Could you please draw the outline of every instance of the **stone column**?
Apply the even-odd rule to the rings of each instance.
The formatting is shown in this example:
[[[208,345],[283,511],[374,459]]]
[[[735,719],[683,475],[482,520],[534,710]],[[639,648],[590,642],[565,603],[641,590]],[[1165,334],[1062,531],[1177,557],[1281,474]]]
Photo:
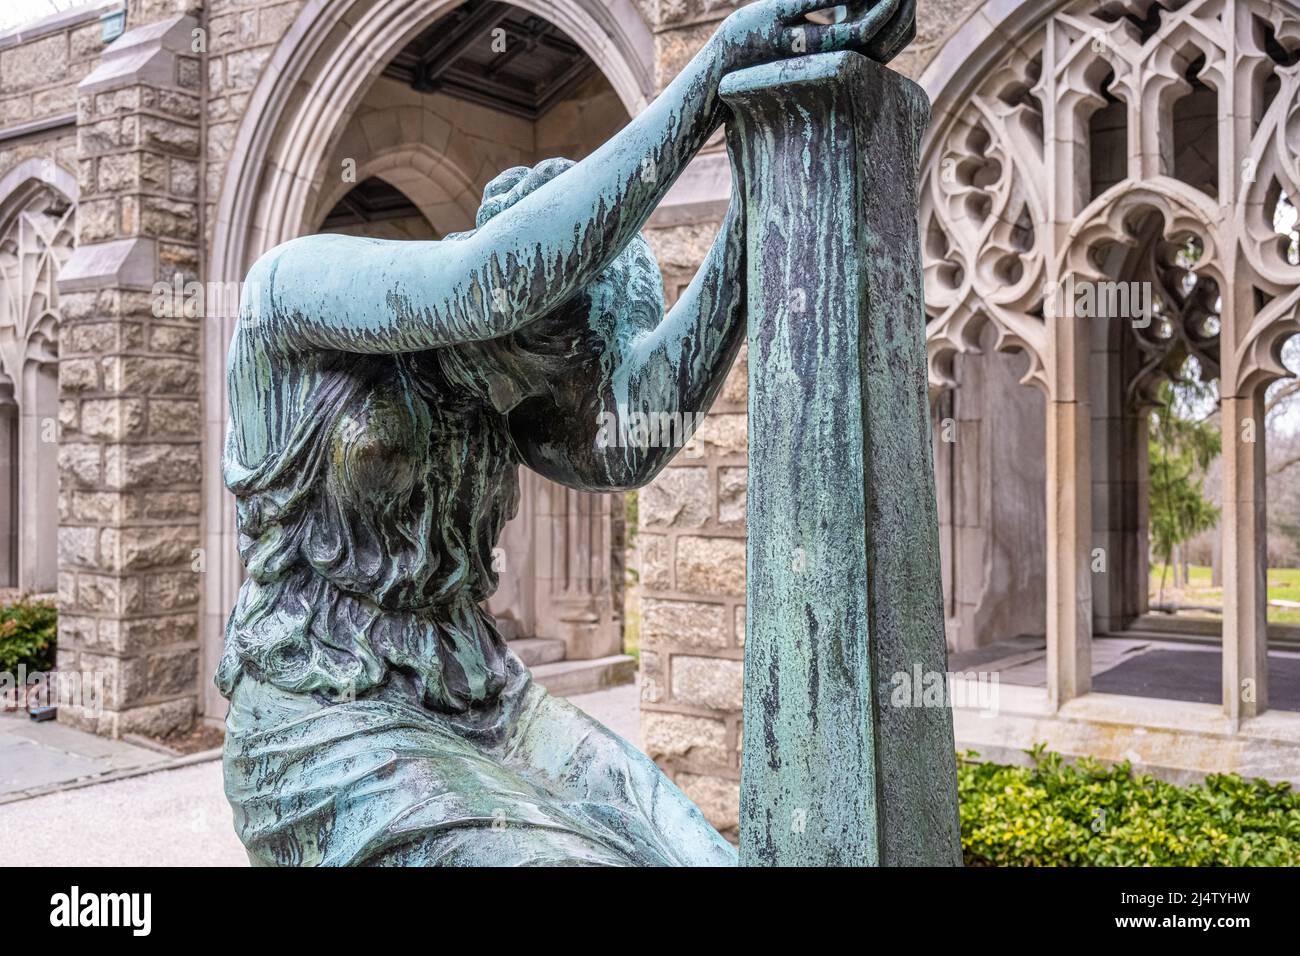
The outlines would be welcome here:
[[[612,554],[613,530],[612,497],[576,491],[539,479],[534,524],[535,545],[537,549],[535,589],[536,636],[563,639],[568,660],[585,660],[620,654],[622,650],[621,582],[615,580]]]
[[[1074,400],[1048,400],[1047,405],[1047,509],[1048,568],[1047,583],[1047,694],[1053,708],[1091,691],[1091,595],[1091,515],[1090,414],[1088,404]]]
[[[1267,709],[1266,503],[1263,392],[1258,388],[1252,397],[1222,396],[1221,406],[1223,469],[1221,522],[1224,614],[1223,627],[1223,705],[1226,714],[1234,721],[1255,716]]]
[[[61,272],[60,398],[59,668],[103,675],[106,690],[101,707],[60,707],[59,719],[115,736],[125,732],[167,733],[191,724],[198,696],[198,599],[203,557],[199,551],[200,411],[199,323],[205,299],[199,285],[200,61],[192,52],[193,17],[176,16],[129,30],[105,51],[100,64],[78,87],[78,155],[80,190],[77,249]],[[153,289],[161,281],[182,295],[161,297]]]
[[[916,187],[919,143],[928,120],[928,104],[919,86],[855,54],[826,54],[742,71],[725,78],[721,95],[733,110],[731,146],[743,179],[748,263],[749,448],[747,593],[740,859],[750,865],[845,865],[960,864],[952,714],[948,709],[937,516],[930,442]]]

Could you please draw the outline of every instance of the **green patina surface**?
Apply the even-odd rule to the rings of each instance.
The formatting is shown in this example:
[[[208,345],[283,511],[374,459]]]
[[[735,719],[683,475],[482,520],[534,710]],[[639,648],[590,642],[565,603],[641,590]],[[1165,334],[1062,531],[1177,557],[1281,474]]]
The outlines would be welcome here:
[[[760,865],[958,864],[961,860],[951,716],[947,707],[892,707],[890,675],[946,672],[937,523],[927,406],[924,321],[915,188],[920,140],[928,119],[928,102],[915,84],[853,53],[835,53],[754,68],[726,77],[721,92],[734,114],[729,143],[744,182],[750,378],[746,651],[741,808],[741,862]]]
[[[915,229],[869,249],[856,217],[834,208],[848,196],[902,215],[889,191],[914,175],[915,102],[855,82],[851,57],[817,83],[854,82],[851,93],[897,97],[880,108],[903,111],[907,147],[869,139],[856,112],[808,114],[803,166],[769,150],[747,124],[746,202],[734,202],[702,269],[666,316],[658,267],[639,230],[684,166],[728,116],[718,90],[724,74],[814,51],[861,50],[883,63],[912,36],[913,4],[892,0],[853,7],[845,23],[805,24],[817,2],[762,0],[735,12],[650,108],[587,159],[508,170],[487,187],[474,231],[427,244],[312,235],[271,250],[251,268],[229,357],[231,416],[222,476],[237,500],[239,548],[249,574],[231,616],[217,682],[230,701],[224,775],[237,829],[255,863],[267,865],[730,864],[737,854],[648,758],[586,716],[536,687],[481,605],[498,584],[490,552],[517,505],[519,465],[579,490],[615,491],[647,483],[683,444],[720,389],[744,333],[746,307],[755,311],[761,395],[787,389],[780,403],[754,405],[762,428],[788,431],[786,451],[813,456],[783,463],[776,451],[756,457],[761,520],[775,507],[772,495],[836,501],[819,523],[812,510],[761,546],[774,557],[806,540],[812,564],[829,557],[817,537],[869,538],[840,553],[847,579],[824,578],[826,608],[856,603],[852,615],[809,606],[806,584],[767,572],[768,558],[752,559],[759,603],[776,586],[771,621],[790,624],[813,652],[772,661],[790,673],[760,692],[776,716],[771,754],[789,780],[788,727],[812,721],[803,793],[837,821],[845,863],[907,860],[883,837],[859,853],[860,835],[913,824],[914,790],[946,771],[927,765],[935,728],[869,716],[870,632],[898,635],[878,647],[930,656],[931,538],[912,555],[867,545],[895,517],[908,534],[933,517],[922,393],[891,377],[892,353],[920,362],[920,327],[911,327]],[[866,176],[844,151],[871,149],[891,176],[820,195],[789,222],[807,249],[772,238],[783,197],[809,175]],[[828,326],[824,339],[805,341],[805,327],[771,322],[765,299],[797,278],[821,299],[808,314]],[[831,298],[895,273],[902,318],[846,311]],[[690,424],[665,442],[610,440],[609,423],[667,416]],[[840,472],[816,456],[836,447],[860,479],[856,499],[826,477]],[[814,58],[775,77],[802,91],[825,64]],[[889,410],[909,414],[897,438],[861,438],[887,426]],[[821,852],[764,854],[763,862],[821,862]],[[765,815],[748,788],[746,834]],[[911,775],[890,776],[901,754],[917,756]],[[832,410],[846,399],[865,404],[845,419]],[[775,128],[794,131],[789,118],[771,115]]]

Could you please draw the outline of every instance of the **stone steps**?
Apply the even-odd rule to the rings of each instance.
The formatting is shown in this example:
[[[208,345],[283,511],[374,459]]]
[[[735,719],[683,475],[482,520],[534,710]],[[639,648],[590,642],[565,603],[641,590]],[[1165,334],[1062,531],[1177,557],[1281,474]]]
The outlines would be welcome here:
[[[530,667],[534,680],[555,696],[567,697],[634,682],[636,672],[636,661],[628,655],[614,655],[606,657],[587,660],[564,660]],[[521,642],[511,642],[512,647]]]
[[[519,638],[508,641],[509,648],[530,668],[562,661],[565,657],[566,650],[564,642],[558,639],[534,638]]]

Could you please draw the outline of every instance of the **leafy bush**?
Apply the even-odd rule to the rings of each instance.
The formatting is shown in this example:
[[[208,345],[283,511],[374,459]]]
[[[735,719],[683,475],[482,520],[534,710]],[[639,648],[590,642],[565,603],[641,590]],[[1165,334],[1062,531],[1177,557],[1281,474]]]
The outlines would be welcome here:
[[[1211,775],[1203,783],[1181,787],[1133,772],[1128,762],[1107,768],[1087,757],[1073,766],[1041,745],[1028,752],[1035,764],[1029,768],[978,762],[973,750],[958,756],[958,777],[964,857],[968,866],[1175,866],[1300,865],[1300,796],[1286,784],[1271,784],[1262,780],[1247,782],[1235,774]]]
[[[28,671],[46,671],[54,669],[57,626],[57,608],[53,601],[39,601],[24,597],[14,603],[0,608],[0,672],[16,673],[19,665],[25,665]]]

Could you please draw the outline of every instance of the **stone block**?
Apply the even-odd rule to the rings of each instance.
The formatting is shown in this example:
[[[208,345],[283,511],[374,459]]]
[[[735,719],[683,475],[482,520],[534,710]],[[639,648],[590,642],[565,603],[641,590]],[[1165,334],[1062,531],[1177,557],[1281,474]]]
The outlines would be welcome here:
[[[76,87],[69,84],[32,93],[31,106],[32,117],[37,118],[75,112],[76,106]]]
[[[742,345],[737,357],[726,379],[718,400],[731,405],[747,406],[748,398],[748,364],[747,357],[748,349],[747,345]]]
[[[99,389],[99,366],[97,361],[93,359],[78,359],[66,358],[59,363],[59,381],[61,393],[66,394]]]
[[[665,536],[642,532],[637,535],[637,545],[642,587],[654,591],[672,590],[672,547],[670,539]]]
[[[196,648],[190,647],[122,659],[116,697],[111,708],[117,710],[187,694],[195,694],[198,674],[198,654]]]
[[[746,455],[748,448],[747,423],[746,415],[742,413],[719,413],[715,412],[708,415],[695,434],[691,444],[698,446],[698,450],[688,448],[688,452],[694,451],[696,455],[711,456],[729,456],[742,457]]]
[[[255,86],[264,65],[273,49],[270,45],[234,52],[225,57],[225,76],[228,86],[233,89],[251,89]]]
[[[199,395],[200,370],[197,362],[189,359],[165,358],[154,356],[122,356],[110,358],[106,373],[106,388],[128,395]]]
[[[718,595],[741,596],[745,594],[745,543],[743,539],[717,537],[679,536],[676,543],[676,590],[703,595]]]
[[[739,813],[740,807],[739,782],[732,779],[709,775],[681,772],[676,775],[674,782],[700,809],[709,823],[725,835],[734,835],[739,826]]]
[[[712,496],[710,492],[707,467],[670,467],[661,472],[652,483],[643,488],[639,495],[639,517],[644,527],[699,527],[705,525],[712,516]]]
[[[704,764],[727,765],[731,760],[726,745],[726,724],[717,719],[679,714],[648,711],[642,714],[641,727],[645,751],[652,759],[681,758]]]
[[[70,486],[91,487],[98,486],[102,479],[101,456],[101,448],[100,444],[61,442],[58,451],[58,463],[61,482]]]
[[[162,153],[176,154],[186,156],[196,156],[199,150],[200,138],[198,127],[172,119],[153,116],[143,116],[138,119],[142,147]]]
[[[164,737],[170,734],[188,731],[192,726],[196,716],[196,700],[192,697],[178,699],[129,709],[116,716],[117,734],[127,733],[155,737]]]
[[[30,95],[10,95],[10,91],[6,89],[3,97],[0,97],[0,126],[6,126],[15,125],[30,120],[32,116],[32,100]]]
[[[659,652],[647,649],[643,646],[640,657],[639,679],[640,689],[640,699],[647,703],[658,703],[664,698],[666,690],[663,673],[662,656]]]
[[[672,699],[675,703],[719,711],[740,711],[743,705],[743,663],[738,660],[687,655],[673,655],[670,666]]]
[[[730,636],[725,605],[656,599],[642,597],[642,638],[646,643],[721,649],[730,645]]]
[[[99,532],[97,528],[72,526],[58,528],[58,558],[60,567],[74,566],[91,567],[97,566],[99,558]]]
[[[102,559],[106,568],[116,572],[172,568],[178,565],[189,565],[193,551],[198,547],[199,532],[197,526],[145,526],[147,527],[106,528],[102,530],[100,539]]]
[[[85,437],[118,440],[143,434],[145,418],[143,399],[86,399],[81,406],[81,432]]]
[[[131,490],[145,488],[165,488],[180,484],[196,484],[202,479],[198,443],[180,444],[129,444],[111,445],[106,448],[104,462],[105,483],[112,489]]]
[[[734,468],[720,468],[718,474],[718,519],[720,523],[734,524],[745,522],[748,467],[736,467]]]
[[[61,32],[9,47],[0,52],[0,87],[7,93],[14,93],[54,84],[64,77],[68,68],[68,47],[66,34]]]
[[[169,435],[193,437],[198,437],[202,424],[201,414],[198,398],[192,399],[152,399],[149,403],[149,433],[156,438]]]
[[[659,33],[655,37],[655,73],[657,89],[661,90],[668,85],[695,55],[715,30],[715,24],[707,23]]]
[[[125,512],[128,520],[145,519],[155,521],[184,521],[196,519],[201,515],[200,494],[196,491],[160,491],[151,489],[129,497]]]
[[[77,214],[78,238],[79,243],[93,243],[117,238],[120,220],[118,200],[111,198],[106,199],[85,200],[80,203]]]
[[[72,521],[90,524],[110,524],[120,522],[123,515],[123,495],[113,492],[85,491],[73,489],[66,494],[69,500],[69,516]]]

